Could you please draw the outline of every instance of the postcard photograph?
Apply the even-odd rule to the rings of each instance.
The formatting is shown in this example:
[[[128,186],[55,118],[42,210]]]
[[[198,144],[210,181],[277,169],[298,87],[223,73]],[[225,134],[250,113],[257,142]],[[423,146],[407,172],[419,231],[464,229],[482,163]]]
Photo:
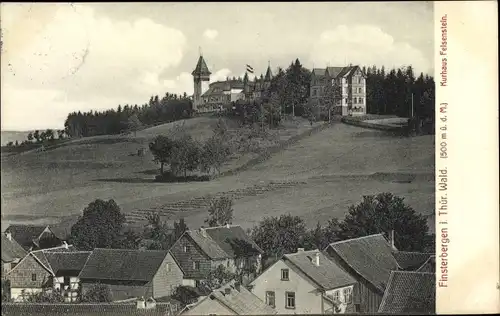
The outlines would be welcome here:
[[[442,187],[447,174],[436,174],[435,117],[436,99],[435,54],[434,2],[210,3],[3,3],[1,7],[1,79],[2,315],[135,315],[138,311],[143,315],[436,314],[436,284],[447,280],[436,279],[436,211],[447,212],[446,199],[436,204],[436,177]]]

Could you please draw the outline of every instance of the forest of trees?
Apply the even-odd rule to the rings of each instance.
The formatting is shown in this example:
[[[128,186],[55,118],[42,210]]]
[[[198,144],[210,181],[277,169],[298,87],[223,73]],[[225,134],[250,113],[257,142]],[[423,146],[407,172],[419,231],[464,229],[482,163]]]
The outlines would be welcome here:
[[[416,78],[413,68],[410,66],[393,69],[387,72],[383,66],[380,68],[373,66],[371,67],[363,67],[363,70],[367,76],[366,85],[366,95],[367,113],[378,114],[396,115],[402,117],[410,117],[412,105],[412,92],[413,94],[413,115],[424,118],[434,118],[435,96],[435,85],[433,77],[422,73]]]
[[[136,125],[152,125],[170,122],[186,118],[191,117],[192,113],[192,102],[186,93],[179,95],[167,93],[161,100],[158,95],[150,98],[149,102],[141,106],[135,105],[119,105],[117,109],[113,109],[100,112],[96,111],[82,112],[74,112],[69,114],[64,124],[66,133],[71,137],[84,137],[100,135],[120,134],[126,131],[134,130],[130,125],[134,123]]]

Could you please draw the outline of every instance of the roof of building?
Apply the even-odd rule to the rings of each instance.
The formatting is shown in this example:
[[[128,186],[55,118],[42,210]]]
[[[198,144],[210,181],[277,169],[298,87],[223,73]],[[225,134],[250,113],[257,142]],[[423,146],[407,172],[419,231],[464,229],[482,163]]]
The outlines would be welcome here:
[[[415,270],[421,267],[433,254],[429,253],[414,252],[400,251],[394,251],[393,254],[400,267],[405,270]]]
[[[20,259],[24,257],[27,253],[24,249],[17,241],[12,238],[10,239],[3,233],[2,232],[1,243],[1,258],[2,262],[6,262],[4,263],[15,261],[16,259]]]
[[[351,268],[358,274],[378,289],[384,291],[388,281],[390,274],[392,270],[397,270],[399,266],[392,253],[392,248],[382,234],[377,234],[336,242],[329,245],[329,248],[334,250],[337,255]]]
[[[141,281],[148,282],[152,280],[169,251],[159,250],[141,250],[119,249],[113,249],[95,248],[92,252],[79,275],[80,279],[116,280]]]
[[[431,255],[426,262],[422,264],[423,265],[416,270],[418,272],[426,272],[435,273],[435,255]]]
[[[45,255],[55,275],[57,275],[65,271],[76,271],[80,272],[83,268],[87,260],[91,253],[90,251],[74,251],[70,252],[46,252]]]
[[[268,66],[265,76],[265,80],[268,81],[270,81],[271,80],[273,76],[272,75],[271,67],[269,66]]]
[[[224,226],[204,228],[197,230],[192,230],[186,232],[198,245],[203,251],[208,256],[212,259],[219,259],[232,258],[249,255],[263,253],[262,249],[251,239],[239,225],[230,225],[228,226]]]
[[[170,305],[156,302],[156,308],[148,309],[138,309],[136,303],[118,304],[103,303],[87,304],[56,304],[52,303],[48,304],[12,303],[2,303],[2,316],[15,316],[36,315],[57,316],[61,315],[84,316],[136,316],[140,315],[163,316],[168,315]]]
[[[196,66],[192,73],[193,76],[209,76],[211,73],[208,68],[204,59],[203,56],[200,56],[199,58]]]
[[[415,313],[420,315],[425,314],[435,314],[435,274],[410,271],[393,271],[390,276],[388,284],[378,311],[379,313],[390,314],[398,314]]]
[[[337,78],[349,76],[357,69],[360,67],[356,65],[355,66],[351,66],[331,67],[327,67],[323,69],[321,68],[314,68],[312,72],[315,76],[320,77],[327,76],[333,78]]]
[[[284,255],[284,259],[289,261],[303,272],[309,278],[323,289],[328,290],[349,285],[356,283],[356,280],[321,252],[317,250],[312,250],[310,251],[300,251],[296,253]],[[314,262],[316,254],[319,254],[319,265],[317,266]]]
[[[45,225],[11,225],[4,231],[7,233],[11,233],[13,239],[15,239],[19,244],[25,248],[31,246],[34,240],[38,239],[46,228],[49,226]]]
[[[54,271],[54,268],[48,258],[52,253],[68,253],[79,252],[71,245],[64,245],[61,246],[50,248],[33,251],[30,252],[30,255],[34,257],[44,268],[55,275],[57,271],[62,271],[57,267],[65,266],[67,265],[65,261],[66,260],[74,261],[72,256],[66,256],[65,259],[59,258],[62,260],[64,260],[59,263],[56,262],[56,271]]]
[[[316,76],[324,76],[326,72],[326,69],[318,68],[313,68],[313,69],[312,73]]]
[[[238,315],[268,315],[277,313],[275,309],[269,306],[248,290],[242,285],[240,285],[238,290],[234,280],[213,291],[205,298],[190,308],[191,311],[193,309],[202,302],[208,299],[216,300],[218,301]],[[226,294],[226,289],[229,289],[229,294]]]
[[[325,75],[329,74],[327,75],[330,77],[331,77],[335,78],[339,76],[339,74],[347,67],[327,67],[325,71]]]

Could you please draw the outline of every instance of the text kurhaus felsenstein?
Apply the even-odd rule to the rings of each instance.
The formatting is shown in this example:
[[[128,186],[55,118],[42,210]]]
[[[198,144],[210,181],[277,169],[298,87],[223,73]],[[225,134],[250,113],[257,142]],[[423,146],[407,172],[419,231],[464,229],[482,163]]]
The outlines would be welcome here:
[[[441,66],[441,70],[440,74],[441,78],[440,82],[440,86],[447,86],[447,14],[446,14],[440,19],[441,25],[441,42],[440,46]]]

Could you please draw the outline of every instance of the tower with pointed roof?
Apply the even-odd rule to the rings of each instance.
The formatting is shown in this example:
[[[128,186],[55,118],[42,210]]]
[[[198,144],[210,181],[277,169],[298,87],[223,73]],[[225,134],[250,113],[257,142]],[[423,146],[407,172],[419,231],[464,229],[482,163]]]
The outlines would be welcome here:
[[[211,73],[208,68],[206,63],[201,53],[195,68],[192,73],[194,85],[193,106],[193,111],[197,111],[198,107],[203,103],[202,97],[201,96],[207,91]]]
[[[263,84],[265,89],[269,89],[270,85],[271,85],[271,81],[273,76],[272,75],[271,66],[270,68],[270,63],[268,63],[268,67],[265,75]]]

